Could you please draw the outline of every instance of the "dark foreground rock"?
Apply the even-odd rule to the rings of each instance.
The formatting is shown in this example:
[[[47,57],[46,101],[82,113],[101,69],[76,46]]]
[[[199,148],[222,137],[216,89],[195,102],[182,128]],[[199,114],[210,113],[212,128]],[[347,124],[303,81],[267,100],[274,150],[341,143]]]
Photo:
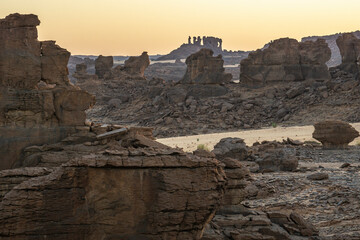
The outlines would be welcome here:
[[[212,218],[222,199],[225,183],[225,176],[217,160],[211,157],[200,157],[185,153],[176,149],[172,149],[152,140],[149,130],[141,128],[117,128],[109,132],[103,128],[94,128],[53,145],[36,146],[27,148],[27,155],[24,165],[31,167],[0,171],[0,227],[0,235],[2,239],[41,239],[47,237],[54,239],[201,239],[204,227]]]
[[[84,126],[86,117],[85,110],[95,104],[95,98],[87,92],[80,89],[69,83],[67,64],[70,54],[67,50],[60,47],[53,41],[38,41],[36,26],[41,23],[36,15],[28,15],[12,14],[0,20],[0,133],[0,169],[7,169],[18,165],[24,147],[35,144],[54,143],[72,133],[77,132],[79,127]]]

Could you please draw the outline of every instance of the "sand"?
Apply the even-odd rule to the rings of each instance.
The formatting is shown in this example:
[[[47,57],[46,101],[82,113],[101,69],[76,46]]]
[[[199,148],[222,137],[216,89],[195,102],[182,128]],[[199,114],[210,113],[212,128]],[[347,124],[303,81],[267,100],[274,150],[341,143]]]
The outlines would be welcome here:
[[[314,126],[310,125],[308,126],[279,127],[273,128],[267,128],[255,130],[246,130],[234,132],[230,132],[210,134],[197,135],[180,137],[164,138],[157,139],[157,141],[164,144],[172,147],[176,147],[183,148],[184,151],[189,152],[196,150],[198,145],[203,144],[210,150],[212,150],[215,144],[219,142],[221,138],[232,137],[236,137],[244,139],[245,143],[250,147],[254,142],[258,141],[260,142],[266,140],[270,141],[274,140],[281,141],[284,139],[290,138],[294,140],[307,141],[317,141],[311,137],[314,130]],[[360,131],[360,123],[353,123],[352,126],[358,131]],[[351,144],[355,144],[360,143],[360,138],[356,138]]]

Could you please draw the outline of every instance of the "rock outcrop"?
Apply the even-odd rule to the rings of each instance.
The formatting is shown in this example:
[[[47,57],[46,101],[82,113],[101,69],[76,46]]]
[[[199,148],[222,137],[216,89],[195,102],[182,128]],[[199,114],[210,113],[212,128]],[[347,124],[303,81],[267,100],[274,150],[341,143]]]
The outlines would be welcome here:
[[[149,56],[148,56],[147,52],[143,52],[140,56],[133,56],[129,57],[129,59],[125,61],[124,68],[125,72],[129,74],[130,75],[134,75],[142,77],[144,77],[144,74],[145,70],[150,64]]]
[[[231,158],[235,159],[239,161],[245,161],[249,155],[247,146],[246,145],[243,139],[239,138],[232,138],[228,137],[230,138],[225,138],[221,139],[219,143],[218,143],[214,146],[214,150],[212,151],[215,155],[217,159],[221,160],[225,158]]]
[[[111,56],[104,56],[100,55],[95,61],[95,74],[101,79],[106,79],[111,78],[111,70],[113,66],[113,57]]]
[[[337,149],[347,148],[348,144],[354,140],[355,138],[359,136],[359,132],[348,123],[342,121],[328,120],[329,121],[324,121],[314,124],[315,131],[313,132],[312,136],[316,139],[321,142],[324,148]]]
[[[325,63],[331,58],[331,51],[324,40],[320,39],[314,42],[310,41],[299,43],[296,39],[282,38],[271,42],[268,47],[263,50],[258,50],[249,54],[248,58],[241,61],[240,76],[240,82],[247,86],[258,87],[276,82],[302,81],[305,80],[323,80],[330,79],[330,75],[327,67]]]
[[[97,75],[92,75],[87,73],[87,64],[85,63],[79,63],[81,64],[76,64],[76,69],[73,75],[72,76],[77,79],[77,83],[82,83],[87,80],[92,79],[98,78],[97,77]]]
[[[262,172],[286,171],[295,171],[298,166],[298,159],[295,154],[291,149],[287,149],[281,144],[275,141],[271,142],[266,142],[266,141],[259,144],[255,144],[251,149],[255,159],[255,161],[259,166],[259,171]]]
[[[183,78],[179,83],[184,84],[222,84],[230,81],[232,77],[231,75],[224,72],[223,64],[224,62],[221,55],[219,55],[216,57],[213,56],[213,51],[209,49],[201,49],[201,50],[189,56],[186,60],[187,70]]]
[[[0,171],[0,234],[2,239],[40,239],[51,236],[51,239],[194,239],[201,239],[205,226],[212,218],[222,199],[225,185],[225,175],[217,160],[212,157],[199,157],[163,145],[153,140],[150,129],[138,128],[123,128],[115,126],[102,127],[94,125],[90,128],[83,128],[82,132],[71,136],[56,144],[28,147],[23,165],[29,167]]]
[[[37,31],[36,27],[40,22],[36,15],[28,15],[12,14],[0,20],[0,133],[0,157],[0,169],[10,168],[17,164],[22,149],[31,144],[39,144],[56,142],[70,133],[75,132],[77,127],[85,125],[85,112],[95,101],[94,97],[70,84],[67,75],[67,62],[71,53],[56,45],[54,41],[38,42],[37,37]]]
[[[350,33],[345,33],[341,35],[336,39],[337,46],[339,47],[342,63],[338,66],[336,67],[344,71],[353,74],[355,78],[359,78],[360,66],[359,68],[360,54],[360,39],[357,38],[354,34]]]

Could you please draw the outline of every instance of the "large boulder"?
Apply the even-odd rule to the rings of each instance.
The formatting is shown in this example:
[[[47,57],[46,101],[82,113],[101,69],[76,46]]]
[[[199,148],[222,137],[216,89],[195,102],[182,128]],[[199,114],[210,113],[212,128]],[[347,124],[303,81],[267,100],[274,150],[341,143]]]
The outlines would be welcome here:
[[[33,144],[53,143],[65,137],[70,133],[76,132],[78,127],[85,126],[85,110],[94,104],[95,100],[90,94],[70,84],[68,77],[67,63],[70,55],[68,51],[56,45],[54,41],[38,42],[37,37],[37,31],[36,27],[40,22],[36,15],[28,15],[12,14],[0,20],[0,139],[0,169],[15,167],[20,159],[24,147]]]
[[[243,139],[239,138],[235,138],[227,137],[229,138],[224,138],[219,141],[214,147],[214,150],[212,151],[215,155],[217,159],[221,160],[225,158],[231,158],[235,159],[239,161],[244,161],[247,159],[248,155],[248,149]]]
[[[183,84],[220,84],[228,82],[231,80],[232,76],[231,74],[225,73],[225,70],[223,66],[224,61],[221,55],[219,55],[216,57],[213,56],[213,51],[209,49],[201,49],[201,50],[189,56],[186,60],[187,69],[183,79],[178,83]]]
[[[312,135],[314,138],[321,142],[324,148],[335,149],[340,149],[347,148],[348,144],[354,140],[355,138],[359,136],[359,132],[349,124],[342,121],[329,120],[325,121],[319,122],[313,125],[315,129]]]
[[[345,33],[341,35],[336,39],[337,46],[339,47],[339,48],[341,56],[342,62],[337,68],[339,68],[344,71],[352,74],[357,78],[359,77],[360,67],[359,68],[360,52],[360,39],[357,38],[354,34],[350,33]]]
[[[276,82],[282,82],[310,80],[325,80],[331,78],[327,67],[325,63],[331,58],[331,51],[324,39],[319,39],[315,42],[311,41],[300,43],[297,40],[288,38],[283,38],[271,42],[268,47],[262,50],[258,50],[249,54],[248,58],[241,61],[241,65],[240,82],[245,85],[254,87],[258,87]]]
[[[67,138],[56,144],[27,147],[23,168],[0,171],[0,234],[2,239],[43,239],[51,236],[51,239],[178,239],[201,239],[205,226],[212,218],[221,202],[225,185],[225,175],[218,161],[211,156],[195,156],[163,145],[153,140],[150,129],[138,128],[103,127],[93,126]]]

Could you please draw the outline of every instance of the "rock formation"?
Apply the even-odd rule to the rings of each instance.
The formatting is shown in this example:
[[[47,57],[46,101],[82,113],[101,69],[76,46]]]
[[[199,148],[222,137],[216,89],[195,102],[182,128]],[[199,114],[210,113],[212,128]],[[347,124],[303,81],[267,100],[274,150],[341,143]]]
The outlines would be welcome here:
[[[249,54],[248,58],[241,61],[240,76],[240,82],[244,84],[244,85],[257,87],[270,83],[277,82],[300,81],[312,79],[313,80],[325,80],[331,78],[327,67],[325,63],[330,59],[331,52],[325,41],[319,38],[316,42],[310,41],[299,43],[296,39],[283,38],[274,41],[264,50],[258,50]]]
[[[218,143],[214,146],[214,150],[212,151],[215,155],[217,159],[221,160],[228,157],[231,158],[235,159],[239,161],[245,161],[247,158],[249,154],[248,153],[248,149],[243,139],[239,138],[232,138],[228,137],[230,138],[225,138],[221,139],[219,143]]]
[[[203,36],[202,38],[199,36],[195,37],[195,36],[192,38],[194,42],[191,42],[191,38],[189,35],[187,44],[183,44],[178,48],[170,52],[169,54],[159,57],[156,61],[170,60],[174,60],[178,58],[180,59],[184,59],[204,48],[210,49],[217,55],[225,53],[229,53],[226,51],[223,52],[222,45],[222,39],[220,38],[209,36]]]
[[[316,139],[321,142],[324,148],[336,149],[340,148],[346,148],[350,142],[352,142],[355,138],[359,136],[359,132],[356,130],[349,124],[345,122],[341,121],[327,120],[329,121],[324,121],[314,124],[315,131],[313,132],[312,136]]]
[[[144,74],[145,70],[150,64],[149,56],[148,56],[147,52],[143,52],[140,56],[132,56],[127,60],[125,62],[123,70],[128,74],[132,76],[135,76],[144,77]]]
[[[127,73],[133,75],[139,75],[142,77],[144,77],[144,72],[145,70],[150,64],[149,56],[148,56],[147,52],[143,52],[140,56],[136,57],[132,56],[127,60],[125,62],[124,68]]]
[[[360,39],[357,38],[354,34],[350,33],[344,33],[338,37],[336,41],[337,45],[339,48],[341,56],[342,62],[337,68],[339,68],[344,71],[352,74],[356,77],[354,78],[359,78],[360,66],[359,68],[360,54]]]
[[[179,83],[184,84],[222,84],[230,81],[232,77],[231,75],[224,72],[223,64],[224,62],[221,55],[217,56],[218,57],[213,57],[213,51],[209,49],[203,49],[189,56],[186,60],[187,70],[183,78]]]
[[[77,83],[81,83],[87,80],[93,79],[97,78],[97,75],[88,74],[86,70],[87,70],[87,64],[85,63],[78,63],[80,64],[76,64],[76,69],[73,75],[72,76],[77,79]]]
[[[77,132],[76,128],[85,124],[85,110],[95,103],[94,97],[70,84],[67,75],[67,63],[70,53],[56,45],[54,41],[38,42],[37,37],[37,31],[36,26],[41,24],[36,15],[28,15],[12,14],[0,20],[0,133],[0,157],[0,169],[5,169],[16,165],[23,148],[31,144],[39,144],[55,142],[72,132]]]
[[[52,239],[200,239],[205,226],[212,218],[221,201],[225,185],[225,176],[216,158],[195,156],[163,145],[153,140],[150,129],[138,128],[102,127],[95,125],[90,128],[83,128],[82,132],[71,136],[56,144],[50,145],[27,147],[24,165],[29,167],[0,171],[0,234],[2,239],[40,239],[51,236]]]
[[[262,172],[285,171],[295,171],[298,166],[298,159],[294,153],[288,151],[280,144],[276,142],[266,142],[266,141],[259,144],[255,144],[251,149],[254,155],[255,161],[259,166],[259,171]]]
[[[289,214],[271,211],[272,212],[256,211],[252,210],[240,205],[234,206],[225,207],[220,210],[206,229],[203,240],[221,240],[225,239],[234,240],[246,239],[253,240],[263,240],[267,239],[278,240],[291,240],[295,239],[299,240],[318,239],[318,231],[311,223],[307,221],[294,211]]]
[[[113,57],[111,56],[104,56],[100,55],[95,61],[95,74],[101,79],[106,79],[111,78],[111,70],[113,66]]]

